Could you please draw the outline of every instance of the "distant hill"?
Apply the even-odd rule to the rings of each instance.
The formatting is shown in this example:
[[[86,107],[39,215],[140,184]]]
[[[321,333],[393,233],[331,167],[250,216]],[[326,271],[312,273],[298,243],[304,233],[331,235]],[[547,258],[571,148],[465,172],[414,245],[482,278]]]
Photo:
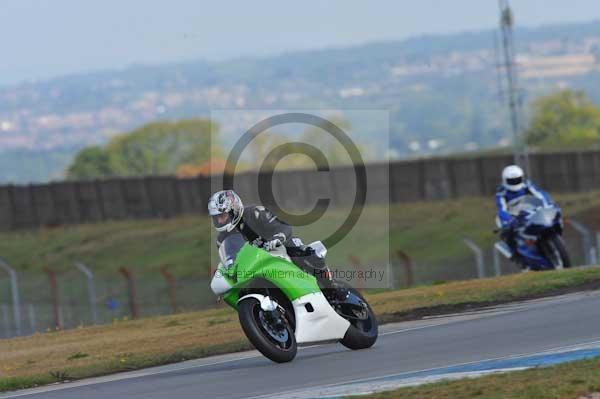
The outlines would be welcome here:
[[[378,135],[380,127],[358,122],[354,133],[370,139],[381,148],[391,147],[399,156],[480,149],[506,144],[509,138],[505,106],[498,84],[497,58],[492,30],[440,36],[423,36],[401,41],[375,43],[351,47],[289,53],[265,58],[243,58],[216,63],[200,61],[152,66],[134,65],[127,69],[61,77],[50,80],[0,88],[0,157],[5,159],[0,165],[0,181],[44,181],[59,176],[69,157],[78,149],[89,144],[106,142],[111,135],[156,119],[207,116],[210,109],[349,108],[385,109],[391,111],[391,144]],[[515,33],[524,103],[541,93],[564,87],[586,89],[593,99],[600,102],[600,22],[593,23],[547,26],[531,29],[518,29]],[[31,160],[31,164],[24,168],[6,160],[17,159]],[[228,133],[222,138],[226,143],[235,140],[234,134]]]

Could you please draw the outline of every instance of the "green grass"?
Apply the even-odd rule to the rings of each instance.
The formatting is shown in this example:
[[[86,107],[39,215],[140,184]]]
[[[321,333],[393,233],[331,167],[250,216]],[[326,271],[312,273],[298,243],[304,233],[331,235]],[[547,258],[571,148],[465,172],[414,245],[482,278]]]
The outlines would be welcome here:
[[[600,359],[573,362],[545,368],[539,368],[502,374],[496,374],[478,378],[453,381],[447,381],[419,386],[400,389],[361,397],[371,399],[420,399],[425,398],[448,399],[468,399],[472,398],[483,399],[564,399],[591,398],[591,393],[600,393]]]
[[[187,217],[165,220],[126,221],[112,222],[22,232],[6,233],[0,235],[0,255],[21,272],[37,272],[44,266],[60,271],[72,268],[73,262],[80,261],[87,263],[100,273],[113,273],[121,267],[133,268],[142,273],[157,273],[163,265],[170,266],[173,273],[180,275],[206,275],[207,262],[202,255],[209,253],[210,232],[206,217]]]
[[[369,300],[381,319],[393,321],[399,316],[408,315],[418,310],[418,315],[436,313],[435,310],[440,308],[447,309],[457,309],[481,306],[488,304],[502,303],[524,299],[540,297],[584,288],[588,289],[600,287],[600,267],[578,268],[540,273],[520,273],[497,278],[477,279],[424,286],[408,289],[391,291],[370,295]]]

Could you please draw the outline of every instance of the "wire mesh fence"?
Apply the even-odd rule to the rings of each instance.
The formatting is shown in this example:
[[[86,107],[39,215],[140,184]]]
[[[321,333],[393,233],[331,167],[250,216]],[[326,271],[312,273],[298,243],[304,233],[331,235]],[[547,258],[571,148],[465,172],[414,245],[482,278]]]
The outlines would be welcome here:
[[[176,279],[169,281],[160,274],[137,276],[133,273],[130,281],[122,275],[110,276],[94,276],[91,285],[82,273],[75,270],[61,273],[47,272],[19,274],[18,288],[21,300],[15,307],[12,299],[10,278],[0,278],[0,334],[3,338],[62,329],[68,329],[97,324],[104,324],[119,320],[145,317],[205,309],[214,306],[215,298],[209,288],[209,281],[205,278],[194,278]],[[89,295],[92,286],[94,295]]]

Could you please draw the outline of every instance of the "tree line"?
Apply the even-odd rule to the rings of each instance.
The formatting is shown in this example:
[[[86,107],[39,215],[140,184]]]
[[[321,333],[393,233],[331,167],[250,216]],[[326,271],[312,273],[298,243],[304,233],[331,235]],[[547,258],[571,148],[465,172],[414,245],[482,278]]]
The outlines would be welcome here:
[[[181,177],[191,177],[201,174],[221,173],[226,169],[226,154],[219,140],[219,125],[207,119],[190,119],[177,121],[162,121],[150,123],[127,133],[116,135],[105,146],[89,146],[78,152],[65,172],[67,179],[78,180],[123,176],[174,175]],[[271,131],[264,132],[252,140],[236,171],[251,169],[271,169],[278,168],[289,169],[308,168],[318,166],[323,162],[321,158],[311,159],[303,153],[305,149],[300,143],[307,143],[320,150],[329,166],[348,164],[350,160],[341,144],[319,127],[312,126],[305,129],[296,140],[290,140],[285,134]],[[340,118],[329,118],[330,121],[347,131],[352,130],[349,122]]]

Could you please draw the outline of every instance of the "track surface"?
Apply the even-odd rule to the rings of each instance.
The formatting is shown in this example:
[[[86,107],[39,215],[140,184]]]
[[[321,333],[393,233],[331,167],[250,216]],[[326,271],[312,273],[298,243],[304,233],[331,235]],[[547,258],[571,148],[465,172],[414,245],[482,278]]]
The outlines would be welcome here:
[[[576,294],[497,307],[471,313],[382,326],[380,339],[372,349],[352,352],[336,343],[301,349],[293,363],[279,365],[272,363],[255,352],[249,352],[215,357],[135,372],[1,395],[0,398],[91,399],[119,398],[162,399],[212,398],[289,397],[294,392],[341,383],[489,359],[538,352],[571,345],[576,345],[600,340],[600,292]]]

